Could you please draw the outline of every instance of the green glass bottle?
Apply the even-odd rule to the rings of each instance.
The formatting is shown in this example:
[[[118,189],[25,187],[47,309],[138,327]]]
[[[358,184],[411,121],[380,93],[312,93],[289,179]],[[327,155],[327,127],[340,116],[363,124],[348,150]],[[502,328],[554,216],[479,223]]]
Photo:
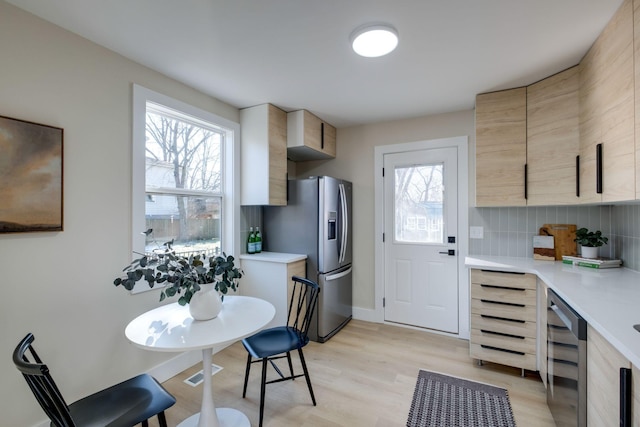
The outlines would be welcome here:
[[[260,253],[262,250],[262,239],[261,234],[259,230],[259,227],[256,227],[255,238],[255,253]]]
[[[256,246],[255,241],[255,235],[253,229],[253,227],[250,227],[250,230],[249,235],[247,241],[247,253],[249,254],[253,254],[256,252],[255,247]]]

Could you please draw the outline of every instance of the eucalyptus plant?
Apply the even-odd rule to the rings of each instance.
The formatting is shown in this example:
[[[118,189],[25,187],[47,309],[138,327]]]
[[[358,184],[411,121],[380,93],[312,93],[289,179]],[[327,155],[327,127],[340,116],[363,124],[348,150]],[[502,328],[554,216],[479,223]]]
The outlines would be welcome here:
[[[600,230],[594,232],[590,231],[586,228],[581,228],[576,231],[576,238],[574,239],[579,245],[587,247],[598,247],[602,246],[608,242],[608,238],[603,236]]]
[[[173,246],[173,240],[163,244],[164,248],[154,251],[150,254],[144,254],[139,258],[132,261],[128,266],[123,269],[124,275],[115,279],[113,283],[117,286],[121,286],[130,291],[138,281],[144,279],[151,289],[157,284],[165,285],[160,294],[160,302],[169,297],[179,295],[178,304],[183,305],[188,304],[195,292],[201,290],[201,285],[213,283],[216,290],[221,293],[223,298],[229,289],[235,291],[238,286],[238,281],[242,276],[242,271],[235,267],[233,256],[224,254],[208,257],[204,254],[189,255],[188,257],[177,254]]]

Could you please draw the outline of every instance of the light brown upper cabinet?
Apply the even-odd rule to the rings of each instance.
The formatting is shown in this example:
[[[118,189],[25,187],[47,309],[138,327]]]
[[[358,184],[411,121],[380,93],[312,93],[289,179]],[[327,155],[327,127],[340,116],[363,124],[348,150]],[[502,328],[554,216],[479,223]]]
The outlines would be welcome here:
[[[633,14],[634,20],[634,47],[635,81],[635,123],[637,131],[635,132],[636,166],[636,199],[640,200],[640,0],[634,0],[633,6],[634,6]],[[640,419],[640,409],[638,412],[638,416]]]
[[[580,63],[575,67],[523,88],[478,95],[476,101],[476,206],[560,205],[565,204],[608,203],[640,199],[640,0],[625,0]],[[527,117],[522,118],[522,107]]]
[[[330,159],[335,158],[336,154],[336,128],[325,122],[305,109],[292,112],[288,113],[287,118],[287,155],[290,160],[295,161]]]
[[[578,203],[577,190],[578,171],[577,160],[580,151],[579,128],[579,69],[575,66],[527,87],[527,156],[527,205],[561,205]]]
[[[581,62],[580,67],[580,203],[628,201],[636,199],[635,124],[634,73],[634,22],[632,0],[625,0]]]
[[[287,175],[287,113],[271,104],[264,104],[240,110],[241,128],[241,205],[286,205]]]
[[[527,115],[526,94],[526,88],[517,88],[509,90],[480,94],[476,98],[476,206],[522,206],[526,205],[525,192],[526,140],[527,133],[526,124]]]

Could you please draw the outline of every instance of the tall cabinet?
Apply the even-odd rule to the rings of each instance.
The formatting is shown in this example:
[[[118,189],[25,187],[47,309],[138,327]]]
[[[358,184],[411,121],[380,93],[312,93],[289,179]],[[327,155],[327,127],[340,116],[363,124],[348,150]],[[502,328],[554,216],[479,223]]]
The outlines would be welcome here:
[[[263,104],[241,110],[240,114],[242,130],[241,141],[241,155],[242,159],[241,176],[241,205],[286,205],[287,169],[287,113],[271,104]]]

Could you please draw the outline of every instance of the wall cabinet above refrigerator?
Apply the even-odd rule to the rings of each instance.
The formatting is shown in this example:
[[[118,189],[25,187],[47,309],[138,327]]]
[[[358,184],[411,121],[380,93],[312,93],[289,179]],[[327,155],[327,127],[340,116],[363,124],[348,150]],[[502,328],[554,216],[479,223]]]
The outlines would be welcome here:
[[[308,111],[304,110],[299,110],[288,113],[287,118],[287,155],[290,160],[297,161],[314,160],[331,159],[336,157],[336,129]]]

